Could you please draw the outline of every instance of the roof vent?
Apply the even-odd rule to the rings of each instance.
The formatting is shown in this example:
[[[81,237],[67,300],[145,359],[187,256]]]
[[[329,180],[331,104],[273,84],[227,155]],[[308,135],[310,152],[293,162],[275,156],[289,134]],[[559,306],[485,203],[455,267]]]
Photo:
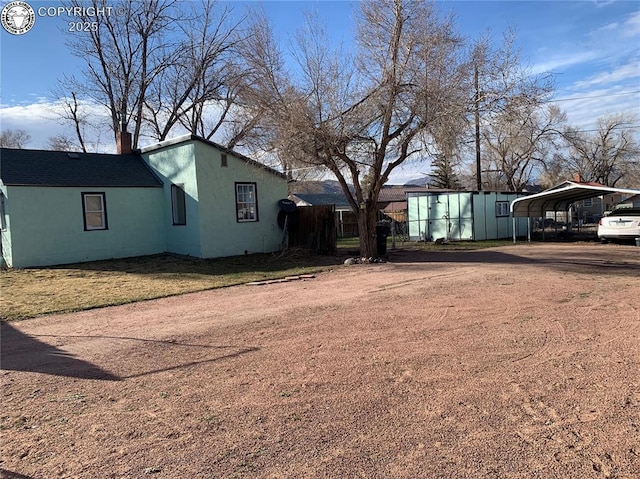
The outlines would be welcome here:
[[[68,153],[68,157],[72,159],[79,159],[80,157],[78,153]]]

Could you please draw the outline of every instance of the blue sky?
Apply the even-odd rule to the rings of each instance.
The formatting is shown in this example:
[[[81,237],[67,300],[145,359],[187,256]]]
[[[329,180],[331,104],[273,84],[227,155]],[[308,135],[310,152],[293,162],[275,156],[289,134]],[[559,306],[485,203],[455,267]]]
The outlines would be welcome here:
[[[441,7],[455,13],[460,34],[473,39],[489,30],[497,40],[508,26],[516,28],[518,45],[526,62],[533,72],[549,71],[554,73],[558,105],[567,112],[570,122],[584,129],[594,128],[597,117],[611,113],[627,112],[636,114],[640,125],[640,3],[635,1],[447,1],[439,2]],[[49,118],[51,91],[62,74],[77,72],[82,64],[67,51],[65,40],[75,33],[66,32],[67,24],[62,18],[37,16],[35,26],[25,35],[13,36],[0,28],[0,129],[23,128],[32,135],[31,148],[46,148],[48,137],[65,130]],[[304,10],[314,9],[326,20],[330,36],[348,45],[353,35],[353,1],[267,1],[262,2],[266,12],[273,22],[277,33],[286,42],[302,24]],[[43,1],[29,0],[33,8],[61,6],[58,0]],[[230,2],[238,13],[242,12],[248,2]]]

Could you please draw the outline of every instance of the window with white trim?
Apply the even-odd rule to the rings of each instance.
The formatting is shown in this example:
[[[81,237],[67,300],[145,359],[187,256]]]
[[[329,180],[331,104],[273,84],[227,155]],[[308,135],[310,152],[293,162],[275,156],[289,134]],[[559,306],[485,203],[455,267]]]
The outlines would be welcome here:
[[[185,192],[183,184],[172,184],[171,187],[172,215],[173,225],[186,225],[186,199]]]
[[[257,196],[256,183],[235,183],[236,197],[236,202],[237,222],[254,222],[258,221],[258,215]]]
[[[508,201],[498,201],[495,203],[496,207],[496,217],[500,217],[509,216],[510,210]]]
[[[107,223],[106,202],[105,193],[82,193],[83,218],[85,231],[100,230],[104,230],[108,229]]]

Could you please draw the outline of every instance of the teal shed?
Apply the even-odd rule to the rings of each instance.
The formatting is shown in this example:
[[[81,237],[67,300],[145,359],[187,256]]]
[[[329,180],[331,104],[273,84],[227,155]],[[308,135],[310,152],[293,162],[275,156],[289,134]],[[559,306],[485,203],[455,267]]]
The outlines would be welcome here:
[[[510,215],[510,202],[522,196],[526,193],[510,192],[435,191],[407,192],[407,218],[409,239],[415,241],[433,241],[440,239],[451,241],[471,240],[476,241],[498,239],[506,239],[511,237],[513,224]],[[527,235],[527,218],[518,218],[515,225],[517,235]]]

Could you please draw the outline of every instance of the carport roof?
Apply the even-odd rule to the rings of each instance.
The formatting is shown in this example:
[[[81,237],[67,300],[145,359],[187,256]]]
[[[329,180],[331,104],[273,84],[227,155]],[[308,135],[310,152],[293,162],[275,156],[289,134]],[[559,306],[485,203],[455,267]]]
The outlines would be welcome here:
[[[511,213],[513,217],[533,217],[544,216],[546,211],[564,211],[568,210],[569,205],[577,201],[607,194],[617,193],[633,195],[640,194],[640,190],[609,187],[595,183],[588,183],[569,181],[568,181],[539,193],[519,198],[511,202]]]

